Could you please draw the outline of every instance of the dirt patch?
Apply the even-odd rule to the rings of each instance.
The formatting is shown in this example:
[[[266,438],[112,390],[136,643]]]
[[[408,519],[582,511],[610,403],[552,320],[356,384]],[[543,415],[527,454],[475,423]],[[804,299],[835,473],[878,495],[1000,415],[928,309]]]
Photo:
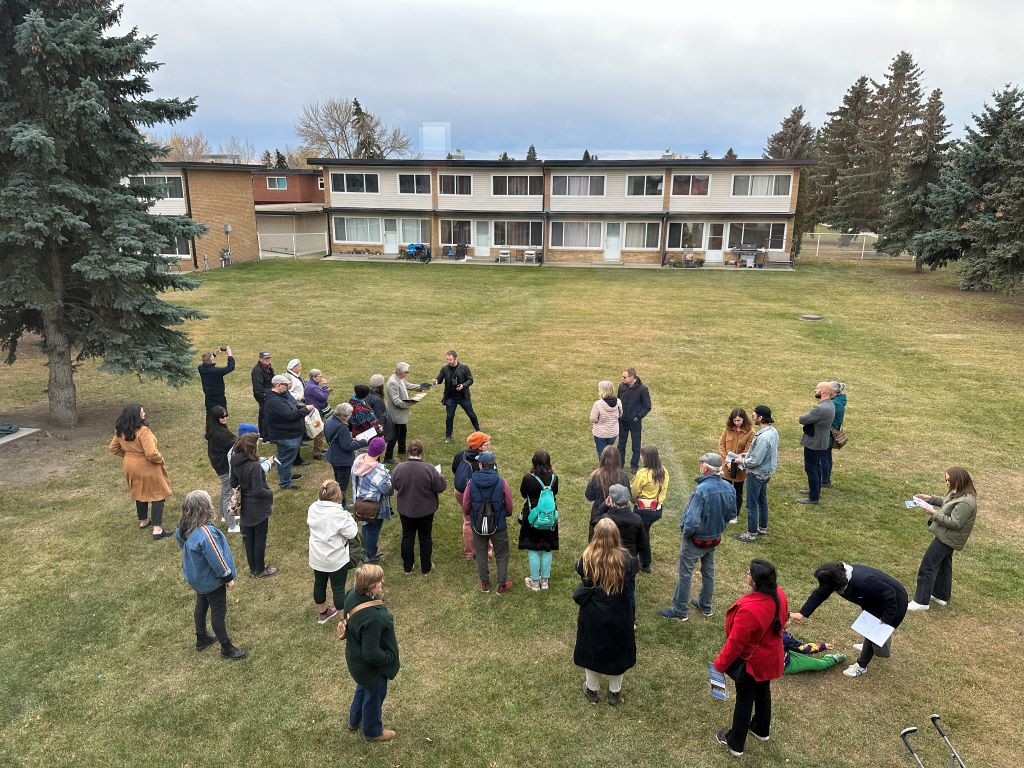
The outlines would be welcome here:
[[[39,432],[0,445],[0,489],[26,485],[48,478],[68,476],[83,468],[90,454],[94,455],[97,445],[106,444],[112,434],[112,426],[121,411],[116,407],[80,408],[78,425],[72,429],[50,427],[48,410],[44,407],[0,414],[0,421],[15,423],[21,426],[38,428]]]

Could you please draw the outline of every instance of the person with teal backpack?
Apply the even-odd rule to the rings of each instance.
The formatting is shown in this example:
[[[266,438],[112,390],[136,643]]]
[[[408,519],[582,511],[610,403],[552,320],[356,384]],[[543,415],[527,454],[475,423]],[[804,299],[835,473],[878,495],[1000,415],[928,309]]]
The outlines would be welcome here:
[[[518,548],[527,551],[529,559],[530,576],[525,579],[526,587],[533,591],[548,590],[551,571],[552,552],[559,548],[558,524],[558,512],[555,498],[558,492],[558,477],[552,472],[550,456],[545,450],[537,450],[533,456],[531,472],[523,476],[520,492],[525,501],[518,521],[521,527]]]

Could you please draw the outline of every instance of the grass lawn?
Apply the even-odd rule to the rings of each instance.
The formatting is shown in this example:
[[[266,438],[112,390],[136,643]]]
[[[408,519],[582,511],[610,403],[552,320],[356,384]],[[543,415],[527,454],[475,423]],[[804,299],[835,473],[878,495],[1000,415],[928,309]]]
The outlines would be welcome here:
[[[256,420],[248,373],[262,347],[271,350],[278,372],[292,356],[323,370],[341,399],[353,384],[408,360],[414,382],[433,379],[449,346],[474,370],[473,403],[515,491],[537,447],[549,449],[560,481],[561,543],[548,593],[525,590],[526,556],[513,548],[510,595],[479,594],[475,566],[461,558],[461,516],[447,494],[435,521],[435,573],[425,577],[400,572],[398,520],[384,524],[385,597],[395,617],[403,664],[385,703],[384,720],[400,734],[390,745],[373,745],[343,730],[353,687],[332,625],[315,624],[304,514],[329,466],[306,467],[302,492],[275,498],[268,558],[282,573],[262,582],[243,577],[229,596],[228,630],[251,657],[237,664],[193,651],[192,593],[182,581],[177,545],[138,532],[119,461],[105,452],[115,417],[127,402],[144,403],[176,489],[167,510],[172,525],[187,490],[219,487],[206,455],[200,382],[179,390],[82,368],[76,379],[84,426],[71,435],[42,436],[28,448],[0,445],[0,765],[25,766],[477,766],[719,766],[734,762],[712,739],[733,710],[708,696],[705,666],[722,645],[726,607],[743,592],[747,563],[754,554],[774,561],[795,611],[812,588],[814,567],[837,558],[882,568],[912,587],[921,555],[931,539],[920,512],[902,508],[914,492],[940,493],[944,468],[961,463],[972,472],[980,495],[979,521],[966,551],[957,554],[951,606],[909,616],[895,635],[894,654],[854,681],[833,670],[775,681],[772,741],[747,741],[747,764],[857,767],[911,764],[897,736],[904,725],[922,728],[915,742],[929,766],[947,760],[927,717],[937,711],[969,765],[1010,766],[1024,751],[1020,714],[1024,473],[1015,443],[1019,415],[1008,392],[1020,379],[1024,308],[996,297],[961,293],[948,272],[914,274],[910,264],[805,262],[796,273],[683,270],[645,271],[285,261],[239,266],[205,276],[202,289],[179,298],[211,315],[188,328],[199,350],[231,343],[240,369],[226,379],[231,424]],[[650,388],[655,408],[644,424],[644,441],[658,445],[671,477],[668,511],[652,532],[656,571],[638,584],[638,665],[626,675],[622,706],[590,705],[581,696],[582,671],[573,666],[575,561],[585,544],[589,506],[582,494],[595,457],[588,416],[599,379],[615,380],[631,364]],[[769,485],[771,536],[752,548],[727,538],[719,549],[714,615],[680,624],[657,617],[674,592],[679,517],[696,473],[696,457],[716,444],[730,409],[770,404],[782,438],[779,472]],[[814,384],[830,377],[847,381],[849,446],[835,454],[834,486],[817,508],[792,503],[805,483],[796,417],[811,406]],[[18,420],[45,409],[43,356],[30,344],[14,367],[0,367],[0,420]],[[414,408],[408,436],[424,440],[427,460],[447,466],[470,426],[459,410],[455,446],[443,445],[444,414],[435,391]],[[853,655],[855,607],[836,597],[797,632]],[[236,563],[246,571],[241,538],[231,536]],[[821,323],[798,320],[805,311],[824,315]]]

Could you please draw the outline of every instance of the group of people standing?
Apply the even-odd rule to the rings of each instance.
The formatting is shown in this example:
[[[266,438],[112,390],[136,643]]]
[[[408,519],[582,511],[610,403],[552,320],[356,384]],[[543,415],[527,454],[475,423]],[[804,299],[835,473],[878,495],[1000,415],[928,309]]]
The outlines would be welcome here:
[[[472,374],[451,349],[437,377],[430,384],[408,385],[409,365],[399,362],[390,380],[376,374],[347,400],[329,409],[330,388],[319,370],[302,381],[300,360],[290,360],[286,375],[274,375],[269,352],[261,352],[252,373],[253,395],[259,405],[258,425],[240,424],[237,437],[230,431],[222,378],[235,366],[228,346],[228,367],[218,368],[211,352],[200,367],[207,409],[206,435],[210,461],[221,485],[221,517],[229,532],[241,532],[251,577],[262,579],[278,573],[265,562],[267,529],[274,495],[266,476],[276,464],[280,489],[294,489],[299,475],[291,470],[303,441],[306,416],[315,409],[328,417],[312,453],[331,464],[334,478],[324,481],[307,513],[312,592],[318,624],[342,616],[348,666],[357,683],[348,726],[377,741],[395,737],[381,724],[381,704],[399,665],[393,618],[381,601],[384,553],[377,551],[382,524],[397,511],[402,523],[401,558],[404,573],[413,574],[417,540],[421,574],[433,572],[432,522],[449,483],[438,468],[426,462],[421,441],[406,439],[411,390],[445,383],[445,443],[451,443],[455,411],[462,406],[475,428],[451,463],[452,489],[463,514],[464,557],[475,561],[482,593],[492,591],[489,557],[495,558],[497,594],[510,592],[508,522],[515,512],[511,486],[499,473],[492,438],[481,431],[469,397]],[[663,515],[670,479],[656,446],[642,444],[642,421],[651,411],[651,395],[633,368],[626,368],[617,392],[610,381],[601,381],[590,414],[599,465],[588,478],[584,496],[591,502],[588,544],[575,566],[581,580],[572,597],[579,607],[574,662],[584,669],[584,697],[599,702],[602,675],[608,679],[608,704],[621,704],[624,673],[635,665],[636,579],[652,571],[651,528]],[[767,741],[771,722],[770,681],[787,671],[829,667],[844,656],[830,653],[819,664],[790,663],[791,654],[823,649],[825,644],[802,644],[783,630],[791,622],[802,623],[833,592],[862,607],[890,627],[898,627],[907,612],[949,603],[952,585],[952,555],[966,544],[976,513],[976,493],[968,471],[954,466],[945,473],[946,495],[917,495],[935,537],[921,564],[914,601],[893,577],[862,564],[826,563],[814,572],[819,585],[798,612],[790,612],[773,563],[754,558],[746,575],[750,591],[726,611],[726,641],[713,666],[736,681],[736,704],[731,727],[715,735],[733,754],[742,754],[748,732]],[[677,585],[670,607],[659,612],[664,618],[687,622],[691,608],[712,617],[716,550],[730,521],[736,523],[746,490],[747,530],[734,538],[752,544],[768,534],[768,483],[778,467],[779,438],[770,407],[758,404],[750,417],[742,407],[730,411],[717,450],[699,456],[697,481],[683,511]],[[226,537],[215,525],[212,498],[204,490],[187,493],[174,535],[183,552],[183,577],[196,593],[195,622],[197,652],[218,641],[225,659],[245,658],[226,633],[226,595],[237,575]],[[141,528],[152,525],[154,540],[173,535],[162,527],[163,504],[172,492],[163,459],[141,405],[128,405],[117,420],[109,451],[121,457]],[[527,589],[538,592],[549,588],[553,552],[559,549],[558,479],[547,451],[537,450],[521,480],[518,548],[528,553]],[[823,381],[814,390],[819,402],[799,419],[809,488],[804,503],[819,503],[821,487],[830,487],[833,439],[843,420],[845,384]],[[892,639],[878,646],[867,639],[847,676],[861,676],[875,655],[888,656]],[[698,597],[691,598],[691,579],[699,562],[702,582]],[[260,457],[261,440],[277,444],[275,457]],[[354,590],[347,590],[347,573],[357,565]],[[629,438],[633,442],[629,476],[624,469]],[[408,459],[389,469],[394,449]],[[212,613],[212,636],[206,628],[206,614]]]

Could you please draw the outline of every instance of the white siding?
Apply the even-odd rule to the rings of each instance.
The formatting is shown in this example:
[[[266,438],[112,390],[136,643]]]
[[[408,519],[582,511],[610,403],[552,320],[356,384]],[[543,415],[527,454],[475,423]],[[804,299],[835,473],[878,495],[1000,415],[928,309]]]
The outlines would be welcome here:
[[[531,196],[500,196],[496,197],[492,195],[492,176],[507,174],[519,175],[531,173],[524,169],[453,169],[443,168],[438,170],[438,175],[450,173],[457,175],[470,175],[472,179],[472,195],[438,195],[438,211],[455,210],[505,211],[530,211],[541,212],[543,208],[543,195]],[[538,168],[533,171],[533,175],[542,175],[542,170]]]
[[[707,173],[711,175],[710,194],[706,196],[670,196],[670,212],[675,213],[703,212],[726,213],[756,212],[761,213],[791,213],[790,195],[757,197],[753,196],[732,196],[733,176],[737,174],[792,174],[792,170],[785,169],[746,167],[715,167],[704,171],[698,168],[686,169],[676,169],[674,173],[684,175],[688,173]]]
[[[626,196],[626,178],[631,175],[658,175],[664,172],[654,168],[620,169],[590,167],[578,169],[569,169],[559,168],[550,170],[551,175],[605,175],[605,196],[574,197],[551,194],[551,211],[556,212],[590,211],[609,212],[638,212],[661,213],[663,209],[663,195],[643,196]]]
[[[379,193],[349,193],[330,191],[329,207],[354,208],[361,208],[369,210],[422,210],[429,211],[431,207],[431,194],[398,194],[398,174],[407,172],[412,173],[423,173],[425,169],[404,169],[377,167],[342,167],[328,166],[328,188],[331,188],[330,178],[333,174],[348,173],[375,173],[378,177]]]

